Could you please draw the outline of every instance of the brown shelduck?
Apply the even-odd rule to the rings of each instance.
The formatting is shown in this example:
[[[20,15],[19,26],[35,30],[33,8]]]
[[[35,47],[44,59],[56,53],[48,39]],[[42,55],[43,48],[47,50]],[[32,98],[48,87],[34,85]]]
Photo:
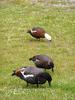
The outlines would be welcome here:
[[[38,27],[36,27],[32,28],[32,29],[27,31],[27,33],[30,33],[30,35],[37,39],[44,38],[45,38],[49,41],[53,40],[52,39],[50,35],[42,28]]]
[[[23,80],[27,82],[27,87],[29,83],[33,84],[37,84],[37,88],[39,84],[44,84],[47,80],[50,87],[52,79],[52,78],[49,73],[46,72],[42,69],[34,67],[29,66],[27,67],[22,67],[13,71],[12,76],[16,75],[18,77]]]
[[[36,66],[36,67],[41,68],[48,69],[52,69],[52,71],[54,71],[53,67],[54,69],[54,63],[52,59],[53,58],[51,58],[46,55],[36,55],[28,59],[31,60],[32,60]]]

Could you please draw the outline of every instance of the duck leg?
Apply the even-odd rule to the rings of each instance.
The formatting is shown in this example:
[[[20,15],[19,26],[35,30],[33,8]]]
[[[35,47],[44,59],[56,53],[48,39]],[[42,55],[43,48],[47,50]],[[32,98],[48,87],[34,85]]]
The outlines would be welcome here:
[[[54,69],[52,67],[52,72],[54,72]]]
[[[48,82],[49,86],[51,86],[51,82],[49,80]]]
[[[29,83],[28,85],[28,81],[26,86],[28,87]]]
[[[39,77],[37,77],[37,89],[39,86]]]
[[[38,82],[37,84],[37,89],[38,87]]]

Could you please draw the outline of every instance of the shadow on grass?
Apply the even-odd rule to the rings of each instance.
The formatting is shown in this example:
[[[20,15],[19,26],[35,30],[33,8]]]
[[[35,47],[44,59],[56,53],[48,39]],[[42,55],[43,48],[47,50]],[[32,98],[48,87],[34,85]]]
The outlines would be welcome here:
[[[31,42],[47,42],[43,39],[38,39],[32,38],[28,40]]]
[[[34,38],[30,38],[32,39],[28,39],[28,40],[24,42],[27,43],[34,43],[35,45],[35,43],[39,44],[43,43],[41,44],[46,45],[47,44],[49,48],[51,46],[52,42],[53,41],[49,41],[45,39],[41,39],[39,40]]]
[[[50,87],[47,83],[47,85],[43,84],[39,84],[37,88],[37,85],[35,84],[30,84],[27,86],[26,84],[21,86],[23,87],[21,88],[26,89],[40,89],[51,88],[51,85]]]
[[[25,89],[54,89],[52,90],[56,89],[60,89],[65,91],[69,91],[74,93],[75,92],[75,88],[74,85],[68,84],[60,84],[62,85],[55,84],[51,84],[51,86],[48,85],[48,82],[46,86],[46,84],[39,84],[38,88],[36,84],[35,85],[31,84],[28,85],[30,86],[23,85],[22,88]]]

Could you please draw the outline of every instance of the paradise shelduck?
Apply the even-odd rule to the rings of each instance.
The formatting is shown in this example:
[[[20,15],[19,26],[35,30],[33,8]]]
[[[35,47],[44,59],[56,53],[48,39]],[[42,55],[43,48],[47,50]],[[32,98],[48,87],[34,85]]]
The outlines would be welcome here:
[[[22,67],[22,68],[14,70],[12,74],[12,76],[16,75],[17,76],[21,79],[27,82],[27,87],[28,85],[28,83],[35,84],[37,84],[37,88],[39,83],[40,84],[44,84],[47,80],[50,87],[52,79],[52,78],[49,73],[45,72],[42,68],[40,71],[40,68],[32,67]]]
[[[54,64],[52,59],[46,55],[36,55],[28,59],[31,60],[32,60],[36,66],[36,67],[41,68],[48,69],[52,69],[52,71],[54,71],[53,67],[54,69]]]
[[[32,28],[32,29],[27,31],[27,33],[29,33],[34,37],[37,39],[44,38],[45,38],[50,41],[52,40],[51,36],[42,28],[38,27],[36,27]]]

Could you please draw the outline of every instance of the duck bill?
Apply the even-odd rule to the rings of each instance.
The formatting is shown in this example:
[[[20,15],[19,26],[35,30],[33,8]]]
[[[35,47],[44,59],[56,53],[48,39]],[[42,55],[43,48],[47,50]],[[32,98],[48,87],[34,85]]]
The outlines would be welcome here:
[[[31,33],[31,30],[28,30],[27,33]]]
[[[15,75],[15,71],[12,71],[14,72],[10,75],[14,76]]]
[[[32,60],[32,58],[29,58],[29,60]]]
[[[14,73],[10,74],[13,76],[16,74]]]

